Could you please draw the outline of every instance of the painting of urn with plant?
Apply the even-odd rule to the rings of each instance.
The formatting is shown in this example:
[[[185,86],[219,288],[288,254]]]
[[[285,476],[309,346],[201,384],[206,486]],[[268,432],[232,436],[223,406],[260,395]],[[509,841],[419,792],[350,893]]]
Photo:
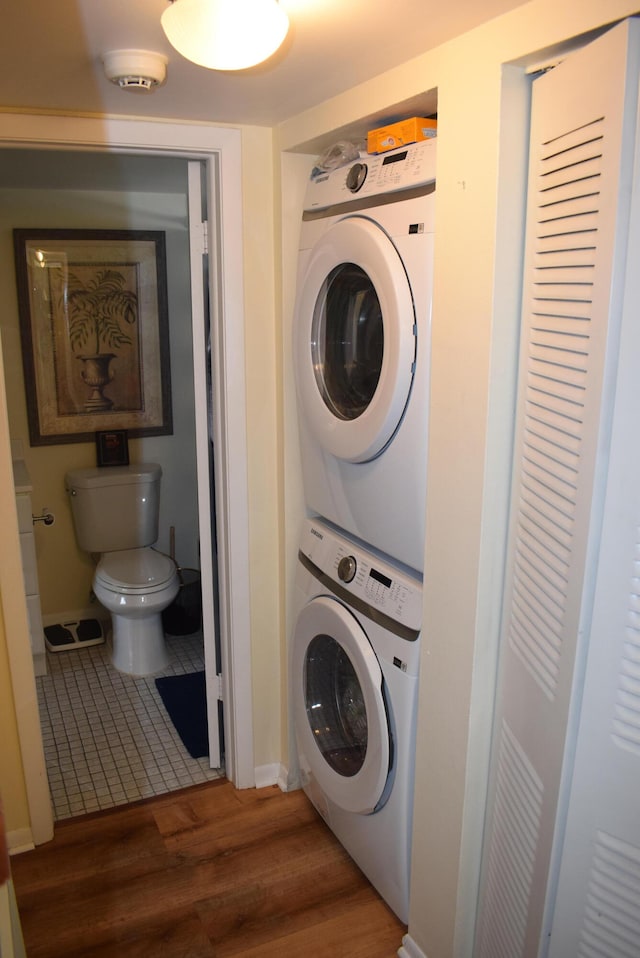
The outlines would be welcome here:
[[[31,445],[94,440],[96,431],[127,429],[130,436],[166,435],[172,433],[172,416],[165,236],[161,231],[127,230],[49,230],[15,229],[14,244],[23,365]]]
[[[137,352],[133,330],[138,318],[138,294],[129,284],[135,279],[135,268],[131,278],[126,275],[132,269],[107,267],[78,267],[69,269],[61,296],[65,302],[60,304],[67,316],[69,340],[76,359],[82,364],[79,375],[90,391],[83,405],[88,412],[100,412],[110,410],[115,403],[104,391],[115,375],[110,363],[128,349]],[[133,377],[129,387],[139,384],[139,377]]]

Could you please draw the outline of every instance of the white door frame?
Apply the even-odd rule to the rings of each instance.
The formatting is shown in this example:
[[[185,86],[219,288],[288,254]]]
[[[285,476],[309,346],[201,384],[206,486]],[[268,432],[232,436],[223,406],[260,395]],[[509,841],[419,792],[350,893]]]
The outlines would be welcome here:
[[[213,324],[217,339],[213,351],[214,394],[213,439],[216,451],[215,485],[220,579],[220,618],[226,758],[226,775],[239,788],[255,786],[253,739],[250,639],[250,612],[246,600],[249,570],[245,369],[242,231],[241,132],[236,129],[144,120],[4,114],[0,131],[0,148],[17,148],[100,151],[169,155],[203,160],[206,164],[212,215],[209,219],[210,285]],[[48,787],[39,775],[26,782],[31,811],[49,802]],[[29,747],[29,739],[18,728],[23,754]],[[11,660],[12,632],[7,630],[8,651]],[[25,762],[27,779],[29,762]]]
[[[207,395],[211,369],[216,361],[213,350],[217,345],[216,329],[209,332],[210,321],[218,322],[218,313],[211,309],[209,289],[205,287],[205,277],[211,273],[205,264],[208,260],[208,242],[204,234],[208,229],[208,219],[205,210],[210,204],[203,194],[203,162],[191,159],[188,163],[188,203],[189,247],[191,282],[191,308],[193,339],[193,361],[195,408],[195,430],[198,491],[209,490],[214,480],[211,450],[213,434],[213,397]],[[199,551],[202,587],[202,629],[204,637],[208,733],[209,743],[209,764],[211,768],[221,768],[220,722],[218,706],[219,688],[218,680],[222,672],[216,641],[216,602],[213,585],[218,575],[212,530],[211,497],[198,494]]]

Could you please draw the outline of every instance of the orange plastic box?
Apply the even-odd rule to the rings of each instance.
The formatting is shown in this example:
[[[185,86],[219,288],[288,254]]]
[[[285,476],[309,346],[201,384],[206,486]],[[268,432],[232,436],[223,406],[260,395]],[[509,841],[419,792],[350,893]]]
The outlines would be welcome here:
[[[381,153],[398,147],[434,137],[437,135],[437,120],[417,117],[412,117],[368,132],[367,143],[367,151],[372,154]]]

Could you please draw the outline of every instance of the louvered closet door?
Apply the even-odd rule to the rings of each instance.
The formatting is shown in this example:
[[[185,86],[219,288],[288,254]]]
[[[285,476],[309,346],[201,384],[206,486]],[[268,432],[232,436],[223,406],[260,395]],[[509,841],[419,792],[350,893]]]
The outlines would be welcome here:
[[[621,320],[621,304],[629,214],[630,159],[635,129],[638,23],[630,22],[617,27],[533,83],[527,242],[524,281],[521,362],[510,542],[489,797],[475,954],[481,958],[518,958],[546,953],[543,919],[547,892],[553,888],[552,844],[562,819],[564,782],[571,769],[575,745],[572,731],[589,635],[598,555]]]
[[[640,954],[640,268],[640,161],[636,142],[626,280],[609,467],[583,697],[564,843],[561,847],[560,877],[551,931],[550,958],[605,958],[637,958]]]

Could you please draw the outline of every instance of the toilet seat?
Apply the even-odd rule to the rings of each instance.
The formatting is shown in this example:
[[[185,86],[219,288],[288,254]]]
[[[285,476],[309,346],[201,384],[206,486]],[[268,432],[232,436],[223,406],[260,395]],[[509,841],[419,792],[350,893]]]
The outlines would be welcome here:
[[[176,566],[173,560],[166,556],[149,548],[145,548],[105,553],[97,566],[95,578],[106,590],[125,595],[151,594],[165,590],[176,578]]]

